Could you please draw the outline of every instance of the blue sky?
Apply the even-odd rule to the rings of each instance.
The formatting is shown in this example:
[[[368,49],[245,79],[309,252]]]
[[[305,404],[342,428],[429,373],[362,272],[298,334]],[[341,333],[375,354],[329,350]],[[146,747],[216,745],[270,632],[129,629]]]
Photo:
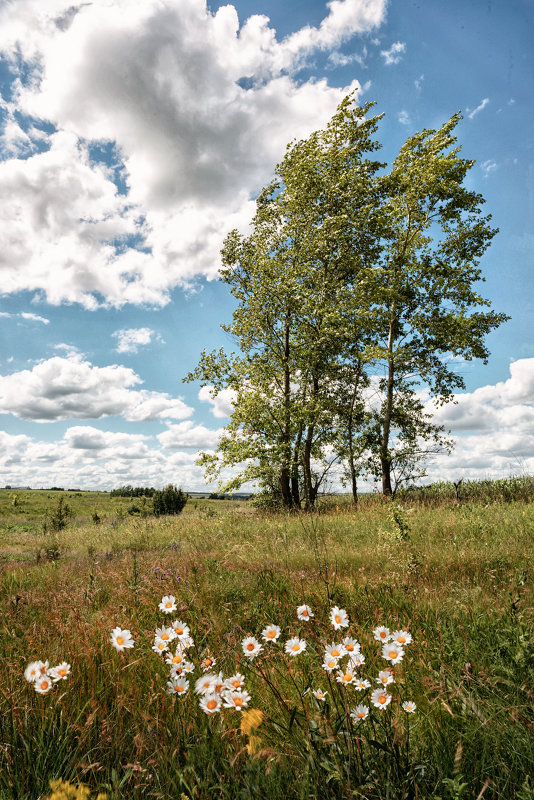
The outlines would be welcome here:
[[[532,256],[534,241],[534,112],[532,108],[534,56],[529,40],[534,20],[534,7],[529,0],[410,1],[406,0],[245,0],[228,4],[196,0],[97,0],[73,5],[72,0],[18,0],[3,3],[0,16],[0,485],[112,487],[127,483],[159,486],[171,481],[192,490],[205,488],[202,472],[194,463],[199,449],[213,448],[231,406],[228,395],[213,399],[197,385],[180,383],[204,349],[232,346],[219,326],[230,319],[233,305],[227,289],[216,280],[221,242],[231,227],[247,228],[256,194],[269,180],[289,141],[324,126],[343,96],[358,85],[360,101],[376,100],[383,160],[391,160],[407,137],[420,129],[438,127],[459,109],[464,117],[457,130],[463,157],[477,160],[467,181],[482,194],[500,232],[482,260],[484,296],[512,319],[489,336],[490,364],[459,364],[468,390],[437,414],[458,440],[454,455],[434,462],[429,478],[494,477],[534,471],[534,365]]]

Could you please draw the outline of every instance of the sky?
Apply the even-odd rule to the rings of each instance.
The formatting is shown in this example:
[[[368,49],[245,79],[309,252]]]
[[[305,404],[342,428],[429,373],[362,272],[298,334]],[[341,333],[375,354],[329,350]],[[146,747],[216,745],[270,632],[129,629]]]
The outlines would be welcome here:
[[[197,364],[201,351],[234,347],[219,325],[230,321],[234,305],[227,286],[217,281],[222,241],[232,228],[246,232],[259,190],[268,183],[289,142],[324,127],[345,95],[357,88],[359,102],[375,101],[375,112],[384,114],[378,133],[381,160],[391,161],[407,137],[425,128],[438,128],[458,110],[464,115],[456,131],[462,157],[476,160],[465,185],[481,193],[499,233],[480,263],[486,280],[480,290],[496,309],[512,318],[489,335],[490,362],[457,363],[467,388],[436,414],[457,442],[453,455],[437,457],[429,467],[428,480],[495,478],[534,473],[534,282],[532,278],[534,243],[534,51],[529,43],[534,21],[534,4],[529,0],[240,0],[229,4],[195,0],[0,0],[0,485],[108,489],[126,484],[160,486],[172,482],[192,491],[206,488],[201,468],[194,464],[200,450],[213,449],[231,411],[231,398],[181,380]]]

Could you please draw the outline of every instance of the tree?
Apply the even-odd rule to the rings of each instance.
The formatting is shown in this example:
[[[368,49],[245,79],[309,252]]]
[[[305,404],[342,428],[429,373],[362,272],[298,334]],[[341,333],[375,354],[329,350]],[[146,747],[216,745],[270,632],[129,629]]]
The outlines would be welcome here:
[[[505,314],[479,310],[490,305],[478,292],[477,285],[483,279],[478,263],[497,231],[490,224],[491,217],[482,215],[483,196],[465,188],[462,183],[474,162],[460,158],[453,131],[462,116],[456,113],[438,130],[425,130],[409,138],[401,149],[389,173],[382,178],[384,193],[381,259],[368,274],[369,296],[373,298],[370,308],[373,317],[375,373],[380,365],[383,369],[378,381],[379,405],[375,410],[370,465],[374,472],[381,472],[383,494],[393,494],[392,469],[397,465],[404,469],[410,461],[417,465],[422,442],[444,444],[443,430],[433,424],[416,391],[424,386],[439,403],[451,402],[455,390],[465,388],[464,379],[453,371],[451,358],[481,358],[486,364],[489,353],[485,343],[486,335],[508,318]],[[391,444],[394,431],[397,439],[397,448]]]
[[[372,105],[356,106],[351,95],[344,100],[325,129],[289,146],[272,182],[259,195],[249,237],[232,230],[222,249],[223,266],[220,275],[238,302],[231,324],[222,326],[238,345],[238,353],[203,353],[198,366],[185,380],[199,379],[216,393],[229,387],[235,391],[234,410],[216,451],[200,457],[208,477],[221,476],[227,468],[240,468],[224,486],[226,492],[252,480],[289,508],[313,508],[319,488],[333,463],[341,462],[357,501],[357,478],[362,469],[381,478],[384,494],[393,494],[398,483],[417,473],[427,453],[448,443],[425,409],[420,392],[423,387],[440,402],[448,402],[464,382],[452,369],[450,357],[488,359],[484,336],[507,318],[503,314],[479,310],[489,305],[475,289],[482,276],[477,264],[496,232],[481,212],[482,196],[463,187],[464,178],[474,162],[460,159],[452,132],[461,117],[455,114],[439,131],[427,130],[408,139],[389,171],[372,156],[379,146],[374,138],[380,117],[367,118]]]
[[[163,489],[155,491],[153,495],[153,511],[155,516],[170,515],[180,514],[186,504],[188,497],[187,493],[183,492],[181,488],[178,488],[170,484]]]
[[[203,353],[198,366],[185,380],[199,379],[217,391],[232,387],[236,396],[231,421],[219,442],[217,454],[204,454],[201,461],[210,477],[220,474],[227,467],[242,466],[238,474],[224,486],[225,492],[239,487],[244,481],[253,480],[290,508],[313,508],[320,486],[337,456],[334,446],[337,439],[338,386],[342,361],[344,374],[350,370],[347,356],[354,348],[354,332],[347,318],[359,313],[353,300],[357,295],[347,282],[347,264],[350,260],[350,275],[372,263],[379,186],[373,177],[383,165],[366,157],[379,147],[373,138],[379,118],[365,118],[370,106],[358,107],[347,97],[325,130],[289,146],[285,157],[276,169],[276,178],[259,196],[251,233],[247,238],[232,230],[224,242],[222,278],[238,302],[231,325],[222,325],[239,346],[240,354]]]

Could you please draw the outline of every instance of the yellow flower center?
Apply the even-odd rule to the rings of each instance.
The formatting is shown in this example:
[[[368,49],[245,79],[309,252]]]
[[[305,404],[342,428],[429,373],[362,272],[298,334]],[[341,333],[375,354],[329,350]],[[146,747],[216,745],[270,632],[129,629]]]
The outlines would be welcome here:
[[[365,712],[359,712],[357,715],[359,719],[361,719],[365,718],[366,715]]]
[[[217,702],[214,700],[210,700],[209,702],[208,700],[207,707],[210,711],[211,710],[215,709],[217,706]]]
[[[338,623],[338,625],[341,621],[341,617],[338,615],[337,614],[334,618],[336,623]]]
[[[234,704],[237,706],[241,706],[243,702],[242,698],[238,697],[234,698]]]
[[[267,634],[267,638],[274,639],[276,635],[276,632],[273,630],[269,630]]]
[[[67,672],[66,669],[63,668],[59,670],[58,671],[59,676],[63,677],[66,676]]]
[[[175,655],[172,660],[173,663],[179,664],[183,660],[181,655]]]
[[[305,608],[302,612],[302,616],[308,616],[308,612]]]
[[[124,640],[121,636],[117,636],[116,639],[117,644],[120,646],[121,646],[124,644]]]
[[[183,633],[183,628],[182,628],[178,626],[178,627],[175,628],[175,633],[179,636],[181,636]]]
[[[236,680],[232,682],[232,686],[234,686],[237,690],[240,687],[241,683],[239,680]]]
[[[158,649],[161,651],[165,649],[165,644],[163,643],[159,643],[158,645]]]
[[[179,693],[183,691],[184,690],[183,686],[179,685],[175,685],[174,690]]]
[[[169,640],[170,638],[169,634],[165,633],[163,633],[161,637],[164,640]]]
[[[204,666],[209,667],[213,663],[211,658],[206,658],[203,663]]]
[[[46,690],[47,689],[49,685],[48,680],[47,682],[46,680],[41,682],[40,686],[42,690]]]
[[[337,658],[338,657],[340,656],[340,652],[337,650],[333,650],[331,653],[332,656]]]
[[[170,608],[172,607],[172,603],[171,602],[167,602],[165,605],[166,608]]]
[[[380,635],[381,638],[386,638],[386,633],[385,631],[381,631],[379,635]]]
[[[398,652],[394,650],[392,650],[389,652],[389,656],[392,660],[393,659],[397,658],[398,654]]]
[[[345,647],[348,652],[352,652],[354,650],[354,646],[353,645],[349,643],[350,644],[345,645]]]
[[[330,661],[328,665],[331,669],[332,668],[336,666],[336,662],[334,661]]]
[[[406,642],[406,638],[402,635],[398,637],[397,640],[399,643],[404,644]]]
[[[246,645],[248,651],[253,651],[255,646],[253,646],[255,645],[251,642]]]
[[[292,649],[294,652],[298,652],[300,650],[300,646],[299,644],[295,644],[292,647]]]
[[[386,701],[386,699],[385,695],[381,695],[378,699],[378,701],[380,704],[384,704]]]
[[[348,682],[350,682],[352,679],[353,675],[348,673],[343,675],[343,681]]]

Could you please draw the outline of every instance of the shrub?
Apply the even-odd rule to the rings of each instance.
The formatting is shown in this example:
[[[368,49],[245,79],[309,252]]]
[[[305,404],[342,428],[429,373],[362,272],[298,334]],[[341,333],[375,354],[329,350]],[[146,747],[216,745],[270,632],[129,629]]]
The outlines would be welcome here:
[[[153,510],[155,516],[178,514],[182,511],[187,501],[188,495],[180,488],[176,487],[172,484],[170,484],[162,490],[158,490],[154,493],[153,500]]]

